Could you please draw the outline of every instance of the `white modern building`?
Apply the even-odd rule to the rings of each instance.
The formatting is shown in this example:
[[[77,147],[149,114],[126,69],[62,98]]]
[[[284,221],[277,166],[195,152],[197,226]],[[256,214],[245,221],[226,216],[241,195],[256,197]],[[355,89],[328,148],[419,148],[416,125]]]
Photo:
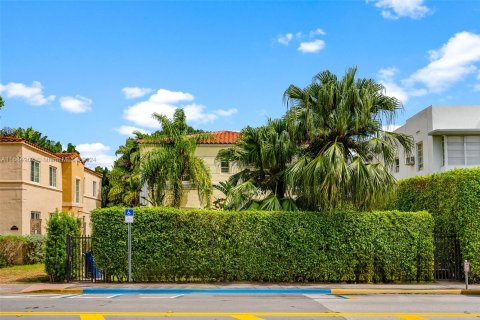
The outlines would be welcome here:
[[[430,106],[408,119],[404,125],[394,131],[404,133],[412,136],[414,140],[414,147],[411,154],[407,154],[402,150],[398,150],[395,167],[393,169],[394,176],[398,179],[419,175],[424,175],[456,168],[480,167],[480,106]]]

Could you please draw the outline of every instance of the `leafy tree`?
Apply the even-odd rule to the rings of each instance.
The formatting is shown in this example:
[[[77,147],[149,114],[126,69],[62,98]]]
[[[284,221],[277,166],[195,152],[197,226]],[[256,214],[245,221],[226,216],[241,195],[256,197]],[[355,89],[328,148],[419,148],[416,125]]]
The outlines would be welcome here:
[[[0,111],[4,106],[4,101],[2,97],[0,95]]]
[[[76,146],[71,143],[68,143],[67,148],[67,150],[66,151],[70,153],[76,152],[77,153],[79,152],[76,150]]]
[[[101,166],[96,166],[95,171],[102,174],[102,178],[101,201],[101,207],[103,208],[107,207],[109,203],[108,198],[108,194],[111,188],[109,175],[110,177],[110,172],[108,168],[106,167],[102,168]]]
[[[137,206],[139,205],[139,201],[141,188],[140,175],[140,149],[137,140],[143,137],[143,134],[137,132],[135,138],[127,138],[125,145],[120,146],[116,152],[116,156],[121,155],[114,163],[114,165],[108,176],[110,187],[108,191],[108,199],[112,205]]]
[[[388,170],[394,165],[396,150],[401,144],[409,153],[412,146],[412,139],[408,135],[384,131],[384,126],[392,123],[401,105],[397,98],[385,96],[385,87],[371,79],[355,79],[357,68],[350,68],[341,80],[327,70],[314,76],[312,83],[303,89],[293,85],[289,86],[284,95],[288,110],[286,117],[291,132],[297,144],[303,144],[304,148],[287,172],[287,181],[293,192],[299,196],[308,208],[327,210],[350,204],[360,208],[368,208],[385,197],[395,187],[395,180]]]
[[[202,135],[189,135],[185,114],[183,109],[177,109],[172,120],[160,114],[154,113],[153,116],[162,125],[162,130],[144,139],[144,144],[146,148],[153,146],[152,150],[148,151],[142,160],[141,171],[141,182],[148,184],[149,200],[155,206],[163,205],[166,201],[167,206],[180,207],[186,182],[197,189],[200,200],[206,206],[210,206],[212,189],[210,173],[208,168],[200,157],[195,156],[195,152],[197,141],[202,138]]]

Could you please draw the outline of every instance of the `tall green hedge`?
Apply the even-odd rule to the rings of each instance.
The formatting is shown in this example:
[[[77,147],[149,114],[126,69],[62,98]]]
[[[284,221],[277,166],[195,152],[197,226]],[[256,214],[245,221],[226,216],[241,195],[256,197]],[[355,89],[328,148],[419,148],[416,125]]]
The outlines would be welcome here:
[[[135,221],[132,226],[133,276],[135,281],[304,281],[359,282],[432,281],[433,269],[433,220],[430,214],[423,212],[412,213],[390,212],[338,212],[333,214],[304,212],[270,212],[260,211],[236,212],[205,210],[178,210],[170,208],[135,208]],[[94,256],[98,267],[106,270],[109,275],[125,281],[127,274],[127,225],[124,221],[124,208],[114,207],[94,210],[92,214]]]
[[[473,169],[457,169],[425,176],[415,177],[400,181],[396,202],[396,207],[400,210],[408,211],[427,210],[433,215],[435,222],[435,233],[439,235],[458,235],[463,258],[471,261],[471,275],[474,281],[480,281],[480,168]]]
[[[45,268],[46,272],[49,276],[51,282],[57,282],[64,281],[66,276],[66,239],[68,234],[79,236],[80,234],[80,220],[71,214],[63,212],[57,212],[52,215],[48,221],[47,230],[48,232],[45,247]]]

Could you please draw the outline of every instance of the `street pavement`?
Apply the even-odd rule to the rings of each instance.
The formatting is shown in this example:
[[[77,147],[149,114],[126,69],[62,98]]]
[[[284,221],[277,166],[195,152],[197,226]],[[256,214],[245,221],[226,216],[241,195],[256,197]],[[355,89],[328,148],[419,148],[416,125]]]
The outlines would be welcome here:
[[[241,320],[300,319],[371,319],[375,320],[398,319],[414,320],[429,319],[480,319],[480,295],[447,295],[398,294],[357,295],[307,294],[136,294],[4,294],[0,295],[0,318],[5,320],[14,319],[65,319],[97,320],[124,319],[163,319],[168,318],[191,319],[237,319]]]

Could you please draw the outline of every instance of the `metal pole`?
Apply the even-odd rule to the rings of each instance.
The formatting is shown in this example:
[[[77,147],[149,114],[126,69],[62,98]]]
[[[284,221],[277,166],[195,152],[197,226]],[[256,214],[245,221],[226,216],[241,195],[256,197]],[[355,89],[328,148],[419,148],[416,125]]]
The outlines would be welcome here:
[[[468,283],[469,285],[468,280],[468,272],[466,272],[465,278],[466,286],[466,290],[468,290]]]
[[[128,282],[131,282],[132,280],[131,263],[131,223],[128,223]]]

